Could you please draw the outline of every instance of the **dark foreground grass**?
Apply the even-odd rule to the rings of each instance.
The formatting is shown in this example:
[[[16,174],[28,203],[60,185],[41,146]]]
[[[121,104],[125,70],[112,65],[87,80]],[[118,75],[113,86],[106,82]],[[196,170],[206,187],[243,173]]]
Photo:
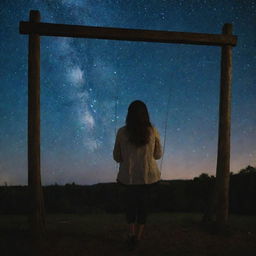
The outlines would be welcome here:
[[[252,256],[256,255],[256,216],[230,216],[230,227],[227,233],[221,234],[215,234],[213,226],[205,226],[200,223],[201,219],[201,214],[189,214],[160,213],[150,215],[146,226],[144,239],[134,251],[128,251],[125,242],[127,231],[124,215],[119,214],[115,215],[107,214],[79,215],[47,215],[47,235],[39,242],[29,235],[26,216],[16,215],[0,215],[0,256],[18,255],[55,256],[59,255],[64,256],[75,256],[107,255],[111,256],[132,255],[162,256],[189,255],[203,256],[214,255],[222,256],[226,255],[239,256]]]

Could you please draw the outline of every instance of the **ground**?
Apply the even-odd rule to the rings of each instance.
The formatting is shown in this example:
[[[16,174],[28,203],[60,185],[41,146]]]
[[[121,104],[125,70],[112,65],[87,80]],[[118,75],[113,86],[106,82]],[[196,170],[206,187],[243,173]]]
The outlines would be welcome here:
[[[191,213],[155,213],[150,215],[146,226],[144,239],[135,250],[129,251],[125,243],[127,228],[123,214],[110,214],[100,213],[98,214],[76,215],[47,215],[47,233],[44,239],[37,241],[28,235],[27,216],[15,215],[0,215],[0,256],[6,256],[15,255],[74,256],[87,255],[85,256],[100,255],[121,255],[174,256],[192,255],[201,256],[215,255],[222,256],[230,255],[235,256],[252,256],[256,255],[256,216],[247,216],[231,215],[229,223],[230,227],[227,232],[218,235],[214,230],[212,226],[205,226],[200,223],[201,218],[201,214]]]

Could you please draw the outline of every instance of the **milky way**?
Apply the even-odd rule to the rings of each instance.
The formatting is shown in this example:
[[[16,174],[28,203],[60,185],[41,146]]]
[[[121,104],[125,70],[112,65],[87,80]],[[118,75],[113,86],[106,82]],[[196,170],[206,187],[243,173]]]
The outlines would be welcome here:
[[[219,88],[220,80],[220,47],[104,40],[51,37],[41,37],[41,171],[43,184],[74,182],[80,184],[93,184],[99,182],[115,182],[117,171],[112,155],[116,129],[124,125],[128,104],[135,99],[141,99],[147,104],[152,122],[159,130],[163,144],[166,121],[167,127],[165,153],[162,164],[162,179],[192,178],[202,173],[215,174],[217,151]],[[135,0],[85,1],[81,0],[37,1],[13,1],[1,0],[0,5],[0,15],[2,27],[0,31],[0,67],[1,87],[0,112],[1,116],[0,131],[0,184],[27,184],[27,70],[28,36],[19,34],[19,21],[27,21],[31,9],[40,10],[42,22],[145,29],[177,31],[220,34],[224,23],[233,23],[234,34],[238,36],[238,43],[233,52],[231,171],[235,172],[248,165],[256,166],[256,129],[256,77],[255,73],[256,63],[256,1],[193,1]]]

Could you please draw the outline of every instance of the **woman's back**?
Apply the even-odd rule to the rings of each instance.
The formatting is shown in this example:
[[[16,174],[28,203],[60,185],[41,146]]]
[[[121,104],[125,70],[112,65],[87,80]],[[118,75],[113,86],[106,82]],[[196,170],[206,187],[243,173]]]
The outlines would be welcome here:
[[[118,130],[114,149],[113,156],[116,161],[120,163],[119,172],[117,178],[118,181],[124,184],[151,184],[156,182],[160,180],[160,176],[161,174],[156,162],[156,160],[161,158],[162,154],[162,146],[161,146],[159,133],[155,127],[148,127],[150,134],[148,143],[142,146],[137,146],[129,141],[128,129],[125,125]]]

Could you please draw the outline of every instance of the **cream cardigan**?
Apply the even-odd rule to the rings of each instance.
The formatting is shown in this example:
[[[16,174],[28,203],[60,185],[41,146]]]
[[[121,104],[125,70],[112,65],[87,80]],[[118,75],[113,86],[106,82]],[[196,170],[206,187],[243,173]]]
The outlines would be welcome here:
[[[159,134],[156,128],[152,126],[149,143],[141,147],[137,147],[129,142],[126,132],[125,126],[122,126],[117,132],[115,144],[113,152],[113,157],[115,161],[119,163],[119,171],[117,177],[117,181],[127,185],[130,184],[151,184],[156,182],[160,180],[161,174],[156,161],[162,157],[162,148]]]

